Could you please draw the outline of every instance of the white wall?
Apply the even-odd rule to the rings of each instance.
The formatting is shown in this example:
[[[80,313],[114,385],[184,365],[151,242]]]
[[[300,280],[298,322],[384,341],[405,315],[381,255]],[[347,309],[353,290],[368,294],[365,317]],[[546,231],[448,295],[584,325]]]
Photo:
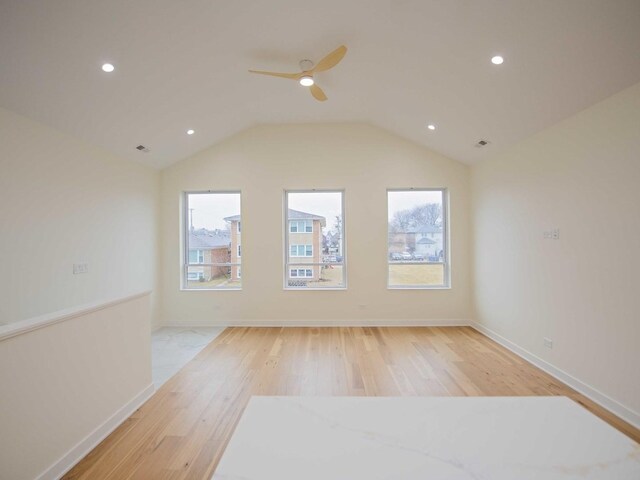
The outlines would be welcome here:
[[[0,293],[0,324],[10,323],[69,307],[154,289],[158,259],[157,220],[158,215],[159,173],[154,170],[122,160],[109,153],[4,109],[0,109]],[[89,274],[72,275],[72,264],[88,262]]]
[[[0,328],[0,478],[10,480],[53,479],[77,462],[97,442],[131,414],[153,391],[151,379],[149,320],[150,310],[149,296],[145,295],[102,308],[76,314],[73,318],[5,339]]]
[[[475,276],[475,301],[479,323],[628,408],[626,418],[638,421],[640,409],[640,236],[640,83],[584,111],[481,163],[472,169]],[[560,240],[544,240],[542,231],[560,228]],[[543,336],[554,341],[552,350],[543,347]]]
[[[348,322],[380,320],[390,323],[412,320],[466,320],[470,318],[471,302],[469,263],[469,171],[468,167],[377,128],[361,124],[266,125],[249,129],[162,171],[162,308],[164,321],[171,324],[239,324],[249,322],[285,323],[298,321],[321,323],[326,320]],[[387,231],[386,188],[411,187],[448,187],[450,195],[452,279],[452,288],[447,290],[387,290]],[[282,286],[283,266],[283,189],[344,188],[348,277],[348,289],[344,291],[284,291]],[[242,191],[243,245],[243,291],[180,291],[181,192],[191,190],[217,190],[238,189]]]

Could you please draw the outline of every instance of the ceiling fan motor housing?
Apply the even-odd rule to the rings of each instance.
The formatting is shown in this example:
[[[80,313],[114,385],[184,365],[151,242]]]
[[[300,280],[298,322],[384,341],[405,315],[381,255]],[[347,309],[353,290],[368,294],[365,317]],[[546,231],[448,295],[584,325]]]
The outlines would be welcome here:
[[[305,59],[304,59],[300,61],[299,64],[300,67],[303,72],[311,70],[313,68],[314,64],[311,60]]]

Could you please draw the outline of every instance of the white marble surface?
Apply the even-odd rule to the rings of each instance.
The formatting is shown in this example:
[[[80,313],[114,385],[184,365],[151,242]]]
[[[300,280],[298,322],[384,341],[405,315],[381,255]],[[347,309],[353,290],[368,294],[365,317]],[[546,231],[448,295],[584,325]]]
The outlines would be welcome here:
[[[193,327],[189,328],[169,327],[164,327],[152,333],[152,379],[156,390],[192,359],[219,334],[223,331],[225,327]]]
[[[640,480],[640,446],[566,397],[414,397],[394,398],[336,397],[252,397],[213,476],[214,480],[302,480],[379,480],[431,479],[438,480],[555,480],[565,479]]]

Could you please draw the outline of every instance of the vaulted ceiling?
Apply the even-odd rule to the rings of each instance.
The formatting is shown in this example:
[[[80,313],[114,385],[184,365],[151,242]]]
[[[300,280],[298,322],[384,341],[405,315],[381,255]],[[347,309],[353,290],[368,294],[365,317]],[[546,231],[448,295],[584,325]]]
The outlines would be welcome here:
[[[263,123],[368,122],[406,137],[457,160],[472,164],[640,80],[640,1],[634,0],[331,0],[312,2],[288,0],[5,0],[0,3],[0,105],[105,148],[125,158],[161,168],[182,159],[252,125]],[[248,74],[248,68],[296,73],[300,59],[317,60],[342,43],[350,48],[344,60],[332,70],[315,77],[330,99],[324,103],[316,102],[305,88],[290,80]],[[107,75],[100,68],[105,61],[115,65],[115,71]],[[498,67],[489,60],[498,53],[506,59]],[[484,148],[474,147],[480,138],[492,142]],[[151,149],[147,154],[134,149],[140,143]],[[436,124],[436,131],[426,129],[427,123]],[[195,135],[187,136],[186,129],[195,129]]]

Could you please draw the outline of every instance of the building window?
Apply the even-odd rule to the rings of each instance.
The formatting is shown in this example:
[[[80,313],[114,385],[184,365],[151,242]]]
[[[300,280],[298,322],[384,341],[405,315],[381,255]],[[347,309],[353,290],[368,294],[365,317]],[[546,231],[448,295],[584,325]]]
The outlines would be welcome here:
[[[188,275],[188,279],[191,281],[198,281],[203,278],[203,272],[189,272]]]
[[[189,263],[196,264],[200,264],[204,263],[204,250],[189,250]]]
[[[306,245],[290,245],[290,257],[313,257],[313,244],[308,244]]]
[[[241,246],[242,245],[238,244],[237,249],[237,256],[240,257],[241,257]]]
[[[409,289],[447,288],[450,284],[448,245],[447,214],[447,189],[419,189],[395,189],[387,191],[388,209],[388,288]]]
[[[309,268],[307,269],[303,268],[301,269],[290,269],[290,278],[313,278],[313,269]]]
[[[289,233],[313,233],[313,220],[301,220],[299,221],[289,221]]]
[[[312,191],[286,191],[284,198],[285,220],[285,269],[284,288],[289,289],[346,289],[346,274],[344,228],[344,196],[342,191],[332,190]]]
[[[182,289],[210,290],[223,289],[241,289],[240,230],[240,213],[241,199],[240,192],[186,192],[183,199],[184,205],[184,242],[182,278]],[[232,247],[237,246],[237,251]]]
[[[241,233],[241,223],[239,220],[237,223],[237,233]]]

